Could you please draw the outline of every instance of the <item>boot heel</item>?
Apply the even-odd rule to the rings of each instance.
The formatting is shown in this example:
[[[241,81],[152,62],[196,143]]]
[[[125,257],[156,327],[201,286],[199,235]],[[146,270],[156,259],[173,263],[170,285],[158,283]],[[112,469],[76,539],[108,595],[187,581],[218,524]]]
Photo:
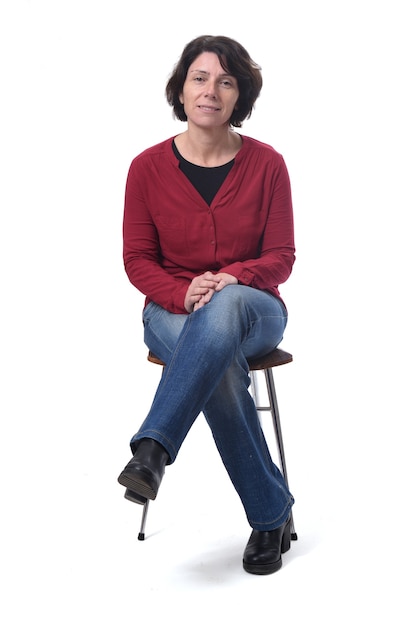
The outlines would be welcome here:
[[[290,517],[287,522],[285,526],[282,538],[281,545],[281,554],[282,554],[290,550],[291,546],[291,517]]]

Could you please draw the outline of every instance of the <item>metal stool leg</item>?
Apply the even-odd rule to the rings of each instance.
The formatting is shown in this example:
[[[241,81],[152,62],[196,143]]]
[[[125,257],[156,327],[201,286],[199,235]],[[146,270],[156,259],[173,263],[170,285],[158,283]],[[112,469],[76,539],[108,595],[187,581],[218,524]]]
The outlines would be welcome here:
[[[148,510],[149,504],[149,500],[146,500],[145,504],[143,506],[142,517],[140,531],[138,536],[138,540],[143,541],[145,538],[145,529]]]
[[[268,368],[264,370],[269,401],[269,409],[271,413],[278,448],[282,472],[287,485],[289,488],[288,474],[286,464],[280,418],[276,393],[272,368]],[[297,534],[295,530],[292,510],[291,513],[291,540],[297,540]]]

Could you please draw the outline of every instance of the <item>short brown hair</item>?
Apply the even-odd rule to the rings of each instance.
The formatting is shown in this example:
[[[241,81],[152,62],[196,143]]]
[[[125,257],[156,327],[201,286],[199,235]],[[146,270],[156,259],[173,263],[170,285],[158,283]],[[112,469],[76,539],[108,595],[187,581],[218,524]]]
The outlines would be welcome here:
[[[235,40],[224,36],[206,36],[198,37],[186,45],[178,62],[174,68],[166,86],[166,95],[168,102],[173,108],[173,115],[181,121],[186,121],[187,117],[179,98],[183,89],[189,67],[198,56],[204,52],[214,52],[218,57],[222,68],[237,80],[239,92],[237,107],[229,121],[230,125],[237,127],[241,127],[244,120],[250,117],[256,100],[260,93],[262,86],[262,78],[260,66],[252,60],[245,48]]]

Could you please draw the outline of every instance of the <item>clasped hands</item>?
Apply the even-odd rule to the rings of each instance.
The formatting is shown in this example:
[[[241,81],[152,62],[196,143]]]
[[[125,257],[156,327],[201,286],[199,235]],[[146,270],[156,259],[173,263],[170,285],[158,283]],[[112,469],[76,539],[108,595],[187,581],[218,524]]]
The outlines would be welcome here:
[[[230,274],[222,272],[215,274],[209,271],[208,271],[203,274],[195,277],[191,282],[185,296],[184,303],[185,309],[190,313],[202,307],[210,301],[214,293],[220,291],[228,285],[234,284],[238,284],[238,279]]]

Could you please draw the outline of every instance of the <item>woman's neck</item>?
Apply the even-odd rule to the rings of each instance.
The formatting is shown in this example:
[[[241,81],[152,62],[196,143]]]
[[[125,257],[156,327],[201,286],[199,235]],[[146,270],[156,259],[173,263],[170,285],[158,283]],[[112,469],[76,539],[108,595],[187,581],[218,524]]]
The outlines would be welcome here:
[[[189,162],[205,167],[214,167],[222,165],[232,160],[240,149],[242,141],[240,135],[229,129],[225,132],[223,128],[221,132],[207,131],[200,129],[196,131],[189,129],[181,134],[176,136],[174,141],[179,152]]]

